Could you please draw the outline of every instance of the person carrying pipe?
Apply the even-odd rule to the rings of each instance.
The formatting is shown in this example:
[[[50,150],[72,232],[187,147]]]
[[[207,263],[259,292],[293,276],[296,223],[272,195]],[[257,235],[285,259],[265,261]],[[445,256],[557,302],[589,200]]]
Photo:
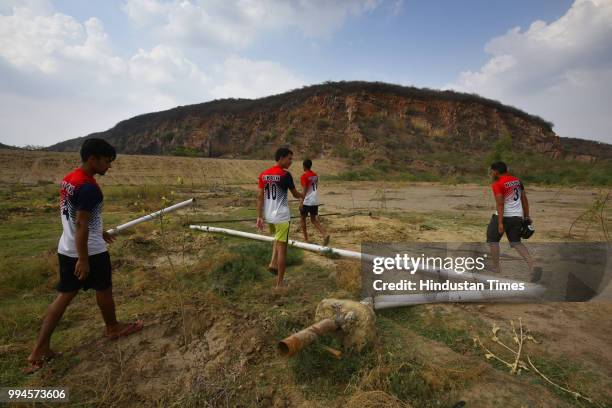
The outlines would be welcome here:
[[[258,180],[257,215],[256,228],[261,231],[264,227],[264,217],[270,228],[270,232],[274,234],[274,238],[272,255],[268,270],[277,276],[275,289],[281,289],[285,287],[284,279],[290,222],[291,217],[288,202],[288,190],[295,198],[303,199],[303,195],[296,190],[292,176],[287,170],[292,164],[293,153],[289,148],[278,148],[275,154],[276,165],[266,170],[260,174]]]
[[[102,139],[90,138],[83,143],[80,150],[82,165],[64,177],[61,184],[60,199],[60,214],[63,230],[58,246],[59,270],[58,296],[48,307],[35,345],[27,360],[29,366],[23,369],[24,373],[32,373],[42,368],[45,362],[59,355],[50,349],[51,336],[66,309],[80,289],[87,290],[91,288],[96,291],[96,299],[106,326],[106,337],[114,339],[142,330],[143,322],[119,323],[116,318],[115,307],[112,290],[111,262],[107,247],[114,239],[113,235],[104,232],[102,220],[103,194],[94,176],[106,174],[116,156],[115,148]]]
[[[304,241],[308,243],[308,234],[306,224],[306,219],[309,214],[311,222],[324,238],[323,246],[329,245],[330,235],[326,233],[325,229],[321,224],[318,218],[318,210],[319,204],[318,190],[319,182],[318,175],[312,171],[312,162],[309,158],[303,161],[303,170],[304,172],[301,177],[301,184],[303,189],[303,193],[304,198],[300,200],[300,215],[301,229],[304,237]]]
[[[500,161],[490,164],[490,175],[493,181],[492,188],[496,204],[497,214],[493,214],[487,229],[487,242],[490,248],[495,272],[501,273],[499,241],[505,233],[510,244],[528,264],[531,274],[531,281],[536,282],[540,280],[542,273],[542,268],[536,265],[527,248],[521,241],[521,236],[524,220],[530,221],[529,212],[529,204],[523,183],[517,178],[509,174],[506,163]]]

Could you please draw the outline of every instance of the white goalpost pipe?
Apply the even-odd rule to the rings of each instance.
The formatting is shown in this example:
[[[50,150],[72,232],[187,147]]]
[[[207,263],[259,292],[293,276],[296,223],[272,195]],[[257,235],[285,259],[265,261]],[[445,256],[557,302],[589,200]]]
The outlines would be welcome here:
[[[496,280],[502,283],[520,283],[522,282],[511,279],[468,272],[461,273],[448,269],[419,268],[418,272],[439,278],[457,279],[464,280],[473,280],[485,283],[489,280]],[[288,245],[307,250],[324,254],[334,254],[344,257],[359,260],[372,261],[379,256],[349,250],[326,247],[319,245],[292,240],[289,240]],[[214,233],[221,233],[262,241],[270,242],[275,239],[272,237],[225,228],[195,225],[189,225],[191,229]]]
[[[136,219],[120,225],[107,231],[108,234],[114,235],[120,232],[139,224],[153,219],[193,204],[196,200],[192,197],[191,199],[178,203],[155,212]]]
[[[531,298],[536,298],[544,293],[545,288],[540,285],[528,284],[522,292],[508,290],[494,291],[447,291],[402,295],[380,295],[373,298],[364,299],[361,303],[367,303],[372,304],[375,310],[415,305],[420,304],[446,302],[452,303],[471,302],[485,302],[490,300],[514,298],[520,299]]]
[[[373,256],[354,251],[321,246],[319,245],[292,240],[290,239],[287,245],[315,252],[330,254],[336,254],[340,256],[360,260],[364,257],[369,258],[367,257],[375,258]],[[220,233],[268,242],[272,242],[274,238],[270,236],[266,236],[258,234],[250,233],[226,228],[206,226],[190,225],[190,229],[198,230],[207,232]]]

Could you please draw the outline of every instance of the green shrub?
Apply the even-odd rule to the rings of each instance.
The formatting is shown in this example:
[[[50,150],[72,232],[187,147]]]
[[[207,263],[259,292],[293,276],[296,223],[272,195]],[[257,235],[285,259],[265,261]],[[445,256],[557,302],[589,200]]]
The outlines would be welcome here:
[[[352,165],[356,165],[360,164],[364,161],[365,157],[365,153],[359,150],[358,150],[351,152],[349,156],[349,163]]]
[[[197,157],[201,155],[200,151],[194,148],[183,146],[178,146],[173,150],[172,155],[177,156]]]

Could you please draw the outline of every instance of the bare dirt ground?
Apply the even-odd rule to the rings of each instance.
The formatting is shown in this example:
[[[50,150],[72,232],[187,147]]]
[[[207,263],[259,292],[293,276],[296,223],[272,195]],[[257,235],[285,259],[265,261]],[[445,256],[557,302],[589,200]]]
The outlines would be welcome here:
[[[129,156],[119,155],[112,168],[101,181],[101,185],[117,185],[168,184],[173,185],[179,182],[191,186],[235,184],[242,184],[256,181],[258,174],[270,166],[270,162],[262,160],[207,159],[199,158],[187,158],[167,156]],[[19,151],[0,149],[0,183],[35,184],[41,182],[59,183],[64,175],[81,164],[78,153],[63,153],[32,151]],[[343,163],[333,160],[321,160],[318,165],[328,174],[336,174],[346,167]]]
[[[18,373],[32,343],[47,302],[52,299],[56,270],[54,255],[59,221],[54,211],[55,183],[78,162],[75,154],[0,151],[0,184],[8,211],[0,233],[7,244],[0,255],[24,267],[21,274],[35,273],[38,284],[25,285],[5,269],[0,313],[2,386],[70,386],[71,404],[89,406],[273,406],[277,407],[380,406],[451,407],[463,400],[467,407],[533,407],[612,406],[612,302],[525,304],[437,304],[385,311],[377,313],[378,342],[360,356],[347,353],[339,362],[317,352],[314,346],[290,360],[277,355],[276,343],[284,336],[311,324],[317,303],[325,297],[359,298],[360,272],[356,262],[301,252],[287,272],[290,288],[286,296],[271,293],[272,277],[256,269],[266,262],[262,247],[241,240],[189,231],[182,225],[227,219],[254,219],[250,221],[214,224],[254,233],[255,178],[270,162],[137,156],[121,156],[101,183],[106,192],[105,223],[112,226],[162,205],[162,196],[176,201],[195,195],[198,208],[167,218],[164,223],[143,224],[111,246],[116,300],[121,319],[143,318],[147,324],[142,333],[113,342],[101,337],[103,328],[91,293],[80,295],[68,311],[54,338],[54,345],[66,355],[29,378]],[[334,247],[359,250],[362,242],[435,242],[482,241],[493,207],[488,186],[411,183],[325,181],[325,177],[338,174],[347,167],[339,161],[314,162],[321,177],[321,213],[355,213],[359,215],[322,217]],[[567,235],[572,221],[589,209],[602,192],[597,189],[526,186],[537,231],[532,242],[569,241],[603,241],[602,228],[579,220],[572,236]],[[557,389],[529,371],[511,376],[506,368],[486,359],[472,338],[488,339],[493,323],[505,328],[519,318],[539,342],[528,345],[528,352],[546,375],[558,384],[592,398],[593,404]],[[296,221],[292,226],[292,238],[301,239]],[[612,214],[608,208],[603,214],[609,229]],[[323,238],[311,230],[312,241],[321,242]],[[290,169],[297,180],[300,166]],[[227,284],[226,277],[238,278]]]

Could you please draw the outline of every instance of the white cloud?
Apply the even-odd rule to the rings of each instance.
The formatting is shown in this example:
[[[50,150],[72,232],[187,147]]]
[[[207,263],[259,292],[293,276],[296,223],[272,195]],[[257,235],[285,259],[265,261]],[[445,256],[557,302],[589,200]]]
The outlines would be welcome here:
[[[131,57],[123,58],[115,51],[110,37],[100,20],[94,17],[82,22],[68,15],[45,9],[40,3],[35,9],[12,5],[8,14],[0,14],[0,116],[0,142],[21,145],[30,144],[45,145],[109,128],[119,121],[138,114],[224,97],[257,97],[280,92],[302,85],[303,81],[279,64],[271,61],[257,61],[236,56],[222,57],[224,62],[218,66],[211,64],[203,68],[187,56],[178,45],[159,44],[147,49],[138,49]],[[153,14],[157,3],[149,1]]]
[[[123,10],[138,27],[150,28],[156,37],[164,41],[174,41],[192,46],[207,48],[219,48],[228,47],[238,49],[249,45],[260,32],[267,30],[279,30],[291,27],[296,27],[309,37],[318,38],[327,36],[341,25],[347,17],[360,15],[375,10],[383,0],[322,0],[300,1],[270,0],[173,0],[168,2],[160,0],[126,0],[123,5]],[[401,6],[401,1],[396,1],[394,10]]]
[[[227,98],[231,97],[254,98],[275,94],[302,86],[304,82],[281,65],[270,61],[255,61],[235,56],[231,56],[225,60],[223,66],[217,68],[217,72],[219,83],[210,90],[210,94],[215,98]]]
[[[0,0],[0,13],[5,14],[11,12],[15,8],[24,8],[30,10],[37,15],[43,15],[51,13],[53,11],[53,7],[50,0]]]
[[[201,85],[206,81],[206,77],[194,63],[189,60],[177,49],[163,45],[158,45],[148,52],[140,48],[135,55],[131,57],[129,65],[131,78],[137,80],[146,82],[152,84],[173,84],[183,80],[195,81],[194,85]]]
[[[577,0],[563,16],[552,22],[535,21],[523,32],[518,26],[510,30],[504,35],[493,39],[486,44],[485,50],[492,58],[478,70],[462,72],[456,82],[447,87],[463,91],[474,92],[511,104],[541,116],[555,123],[555,131],[562,136],[586,138],[612,142],[612,116],[608,113],[612,107],[612,0]]]
[[[125,67],[120,58],[113,56],[110,44],[101,21],[96,18],[89,18],[83,25],[70,16],[59,13],[47,15],[37,15],[32,10],[22,7],[15,7],[11,15],[0,15],[0,56],[20,70],[31,72],[39,71],[44,74],[57,74],[63,72],[76,64],[87,66],[90,70],[80,70],[95,75],[100,73],[111,74],[121,73]]]

